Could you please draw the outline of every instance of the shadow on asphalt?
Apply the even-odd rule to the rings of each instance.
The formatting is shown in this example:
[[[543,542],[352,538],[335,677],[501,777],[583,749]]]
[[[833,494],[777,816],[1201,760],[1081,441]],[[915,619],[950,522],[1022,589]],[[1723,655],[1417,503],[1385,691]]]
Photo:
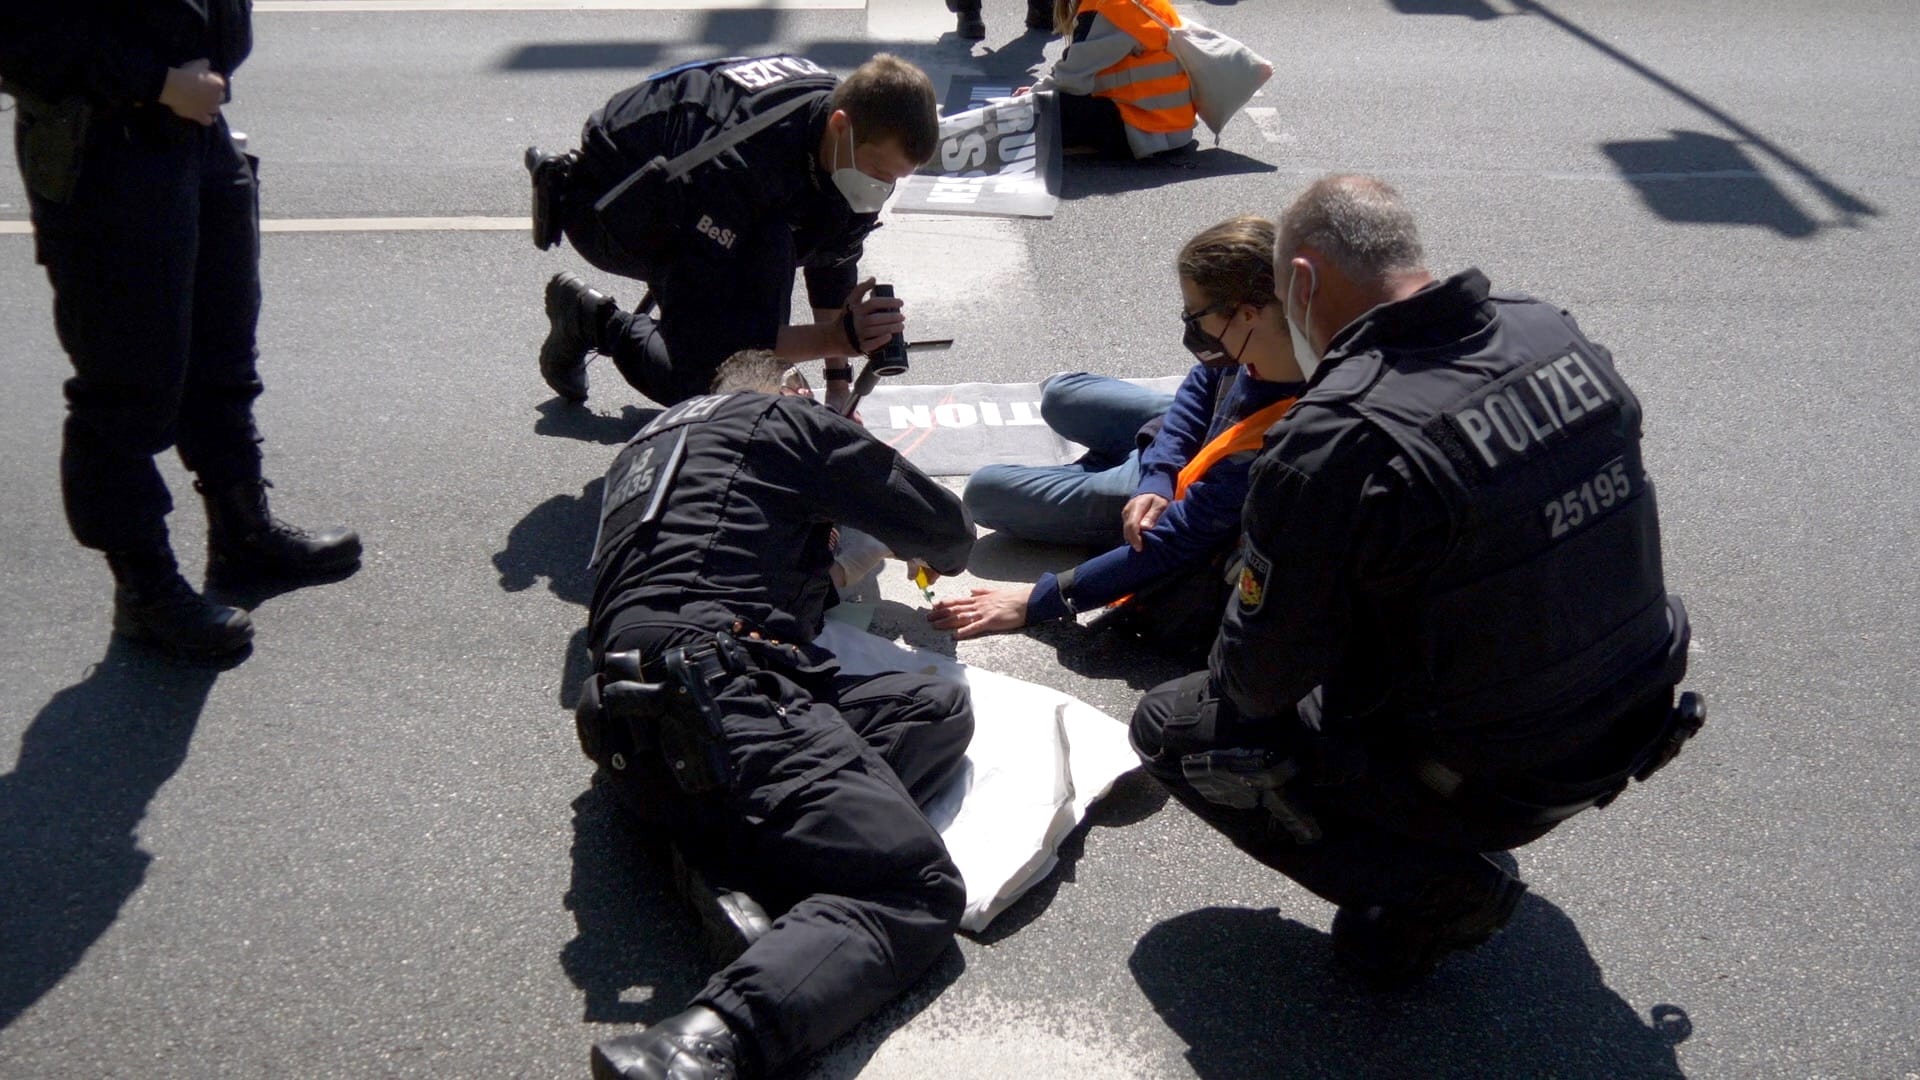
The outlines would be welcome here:
[[[1092,680],[1122,680],[1131,689],[1145,691],[1204,666],[1158,652],[1130,635],[1102,627],[1081,624],[1063,619],[1027,627],[1023,632],[1030,638],[1055,649],[1059,665],[1078,675]]]
[[[994,532],[978,538],[969,559],[968,572],[974,576],[992,582],[1033,583],[1044,573],[1059,573],[1098,553],[1095,549],[1044,543],[1023,539],[1004,532]]]
[[[612,446],[623,445],[662,410],[657,407],[641,407],[629,404],[621,407],[617,415],[603,414],[581,405],[576,405],[556,396],[535,406],[540,415],[534,426],[535,434],[547,437],[560,437]]]
[[[653,40],[526,43],[511,50],[498,63],[499,70],[516,71],[569,70],[619,70],[650,71],[668,56],[668,47]],[[825,39],[778,44],[771,39],[751,40],[751,35],[741,35],[724,46],[746,53],[757,51],[785,53],[804,57],[830,69],[854,69],[880,52],[890,52],[910,59],[933,52],[964,53],[971,44],[948,32],[936,40]],[[599,106],[597,102],[583,102],[583,113]]]
[[[1807,238],[1818,232],[1820,226],[1759,170],[1736,141],[1696,131],[1670,130],[1666,138],[1605,143],[1601,147],[1625,181],[1632,184],[1649,210],[1668,222],[1695,224],[1762,226],[1789,238]]]
[[[1495,9],[1485,0],[1390,0],[1392,7],[1401,14],[1463,16],[1479,21],[1499,18],[1504,14]]]
[[[1131,162],[1111,161],[1089,156],[1067,157],[1060,199],[1065,200],[1116,195],[1152,189],[1175,183],[1212,177],[1277,172],[1277,166],[1224,148],[1208,147]]]
[[[555,495],[532,509],[509,531],[504,547],[491,558],[504,592],[521,592],[544,579],[550,591],[560,600],[586,608],[591,600],[594,576],[587,566],[601,504],[604,477],[597,477],[583,486],[579,495]],[[573,709],[591,664],[584,625],[571,636],[562,655],[563,672],[558,696],[561,707]]]
[[[610,784],[597,781],[573,801],[572,873],[563,904],[576,921],[576,935],[560,951],[561,967],[585,996],[584,1020],[594,1023],[646,1025],[678,1013],[705,982],[707,973],[699,928],[672,891],[663,842],[645,832],[621,804]]]
[[[1360,989],[1335,969],[1327,935],[1268,910],[1205,908],[1158,923],[1141,938],[1128,962],[1133,975],[1162,1018],[1188,1045],[1187,1058],[1197,1076],[1210,1080],[1274,1075],[1350,1077],[1681,1077],[1674,1047],[1691,1034],[1691,1022],[1677,1005],[1657,1005],[1647,1022],[1608,987],[1570,918],[1544,899],[1530,894],[1507,930],[1479,950],[1450,958],[1427,984],[1400,994],[1376,994]]]
[[[139,848],[135,832],[153,798],[185,760],[198,720],[221,669],[245,659],[244,653],[221,666],[191,666],[114,636],[101,660],[77,683],[53,695],[22,736],[20,756],[12,772],[0,777],[0,958],[0,1029],[5,1029],[66,976],[116,920],[123,905],[141,885],[151,856]]]

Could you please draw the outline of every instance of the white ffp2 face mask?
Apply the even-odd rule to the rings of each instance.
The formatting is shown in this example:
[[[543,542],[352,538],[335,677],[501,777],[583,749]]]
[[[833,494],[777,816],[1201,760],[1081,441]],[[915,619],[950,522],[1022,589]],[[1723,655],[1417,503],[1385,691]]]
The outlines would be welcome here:
[[[1298,272],[1297,268],[1290,274],[1287,294],[1287,303],[1282,306],[1288,327],[1296,361],[1301,371],[1303,380],[1311,380],[1324,356],[1314,349],[1307,335],[1301,328],[1301,322],[1310,321],[1312,297],[1311,293],[1302,320],[1298,323],[1291,315],[1290,301],[1293,281]],[[1317,278],[1309,285],[1317,285]]]
[[[853,150],[857,145],[850,122],[848,126],[849,148],[849,165],[838,166],[838,146],[836,142],[834,158],[837,167],[832,171],[832,181],[855,213],[878,213],[892,193],[895,185],[869,176],[852,165]]]

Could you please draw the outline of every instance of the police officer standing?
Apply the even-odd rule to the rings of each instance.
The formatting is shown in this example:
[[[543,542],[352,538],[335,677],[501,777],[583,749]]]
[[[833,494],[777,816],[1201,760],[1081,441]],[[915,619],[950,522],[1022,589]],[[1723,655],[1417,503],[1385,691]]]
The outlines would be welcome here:
[[[1241,571],[1207,670],[1155,689],[1141,702],[1130,728],[1135,750],[1170,791],[1253,856],[1339,906],[1332,928],[1336,956],[1367,983],[1387,988],[1422,979],[1448,951],[1476,946],[1508,921],[1525,887],[1485,854],[1521,846],[1663,765],[1704,719],[1697,694],[1674,695],[1685,666],[1688,628],[1683,606],[1663,588],[1655,499],[1639,453],[1641,408],[1610,360],[1557,306],[1494,292],[1476,269],[1437,281],[1426,272],[1414,221],[1391,186],[1366,176],[1330,176],[1315,183],[1285,211],[1276,247],[1276,280],[1307,391],[1270,433],[1251,474]]]
[[[345,528],[311,535],[270,515],[252,404],[261,391],[254,334],[259,312],[257,162],[236,145],[220,107],[231,98],[230,79],[251,48],[250,4],[242,0],[103,0],[75,5],[38,1],[8,5],[0,16],[0,80],[18,103],[15,143],[35,231],[36,255],[53,285],[57,334],[73,362],[60,470],[69,525],[81,544],[104,551],[116,581],[114,629],[189,656],[212,657],[241,651],[253,636],[248,614],[195,593],[178,572],[164,521],[172,500],[152,459],[174,445],[206,503],[209,525],[208,581],[243,588],[266,580],[299,581],[342,573],[358,564],[361,542]]]
[[[550,248],[564,235],[587,261],[606,271],[647,281],[650,299],[628,312],[569,272],[551,278],[544,297],[551,329],[540,353],[540,371],[551,388],[569,402],[586,399],[588,353],[607,354],[630,385],[665,405],[705,392],[720,361],[743,348],[767,348],[790,361],[848,357],[878,349],[905,326],[898,300],[871,295],[871,282],[856,284],[858,258],[894,185],[933,156],[939,134],[932,83],[920,68],[882,53],[841,81],[813,62],[789,55],[690,63],[662,72],[615,96],[585,123],[580,149],[563,155],[526,154],[534,185],[535,241]],[[796,266],[803,267],[814,323],[788,325]],[[847,400],[852,368],[844,363],[825,368],[830,405]]]
[[[965,686],[922,673],[841,676],[830,653],[812,644],[830,602],[831,534],[836,523],[858,529],[946,574],[964,568],[975,532],[958,498],[849,419],[780,387],[785,361],[751,350],[727,361],[712,393],[683,402],[653,419],[617,457],[606,481],[589,630],[597,669],[578,711],[582,743],[627,800],[719,894],[690,896],[712,925],[731,919],[737,953],[681,1013],[641,1032],[598,1044],[591,1058],[595,1077],[694,1079],[760,1075],[823,1047],[917,979],[949,944],[964,904],[964,888],[939,836],[919,810],[962,768],[973,721]]]

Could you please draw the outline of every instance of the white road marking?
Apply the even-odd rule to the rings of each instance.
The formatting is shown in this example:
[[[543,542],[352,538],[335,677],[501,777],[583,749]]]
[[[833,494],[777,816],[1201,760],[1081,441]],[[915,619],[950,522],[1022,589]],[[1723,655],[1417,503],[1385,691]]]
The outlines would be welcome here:
[[[866,4],[866,31],[869,36],[884,40],[925,40],[930,42],[955,28],[955,16],[936,0],[872,0]]]
[[[1266,143],[1284,143],[1293,141],[1293,136],[1281,129],[1276,109],[1272,107],[1247,107],[1244,111],[1260,131]]]
[[[858,10],[866,6],[865,0],[256,0],[252,10],[263,13],[469,12],[534,11],[699,11],[752,9],[757,10]]]

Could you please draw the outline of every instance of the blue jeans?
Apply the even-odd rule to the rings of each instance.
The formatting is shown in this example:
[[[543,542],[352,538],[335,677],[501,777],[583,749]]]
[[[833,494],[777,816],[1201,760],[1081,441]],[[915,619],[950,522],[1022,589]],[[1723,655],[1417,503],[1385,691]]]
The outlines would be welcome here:
[[[1028,540],[1108,549],[1123,542],[1121,511],[1134,494],[1141,476],[1140,455],[1134,440],[1140,427],[1170,409],[1174,395],[1149,390],[1124,380],[1084,373],[1054,375],[1042,384],[1041,414],[1051,430],[1090,449],[1076,463],[1058,466],[987,465],[972,474],[962,498],[978,524]]]

